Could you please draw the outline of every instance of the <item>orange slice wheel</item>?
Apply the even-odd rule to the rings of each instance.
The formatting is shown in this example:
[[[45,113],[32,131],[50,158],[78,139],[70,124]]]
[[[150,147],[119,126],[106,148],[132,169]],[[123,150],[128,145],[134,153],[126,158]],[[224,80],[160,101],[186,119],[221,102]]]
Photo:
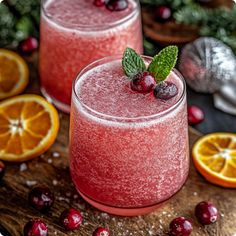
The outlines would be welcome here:
[[[0,49],[0,100],[3,99],[16,95],[22,92],[26,87],[29,81],[29,72],[28,67],[24,59],[17,54],[9,50],[4,49]]]
[[[19,162],[31,159],[38,156],[46,151],[55,142],[59,127],[59,119],[57,110],[41,96],[35,95],[20,95],[0,102],[0,159],[6,161]]]
[[[194,146],[192,151],[194,163],[197,169],[209,182],[225,187],[236,188],[236,134],[232,133],[214,133],[204,136],[197,141]]]

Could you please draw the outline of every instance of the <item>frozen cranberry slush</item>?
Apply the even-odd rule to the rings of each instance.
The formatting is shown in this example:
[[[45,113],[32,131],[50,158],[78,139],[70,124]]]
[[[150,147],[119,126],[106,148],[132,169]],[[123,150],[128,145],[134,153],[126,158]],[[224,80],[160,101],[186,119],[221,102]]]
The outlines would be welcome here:
[[[122,54],[124,50],[127,46],[134,48],[137,52],[142,53],[142,38],[140,12],[138,1],[132,0],[128,0],[128,7],[120,11],[112,11],[103,6],[98,8],[93,4],[93,0],[45,0],[42,2],[40,52],[40,70],[41,86],[43,94],[54,102],[56,106],[65,111],[69,112],[69,106],[71,99],[72,82],[83,67],[96,60],[106,56]]]
[[[146,213],[156,208],[158,204],[170,198],[181,188],[187,178],[189,166],[189,150],[185,84],[181,76],[176,70],[172,70],[166,81],[175,84],[178,89],[178,95],[168,100],[157,99],[153,93],[141,94],[134,91],[130,88],[130,80],[124,73],[121,63],[121,57],[110,57],[91,64],[82,71],[75,82],[72,97],[70,139],[70,165],[72,178],[78,191],[88,202],[101,210],[120,215],[134,215]],[[150,63],[150,58],[145,58],[146,63]]]

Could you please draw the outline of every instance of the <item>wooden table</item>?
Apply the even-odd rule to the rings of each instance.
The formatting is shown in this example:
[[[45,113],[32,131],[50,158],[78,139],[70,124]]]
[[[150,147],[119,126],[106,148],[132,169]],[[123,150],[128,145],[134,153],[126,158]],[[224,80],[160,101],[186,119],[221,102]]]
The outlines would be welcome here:
[[[16,164],[7,165],[7,170],[3,180],[0,184],[0,224],[9,231],[10,235],[17,236],[22,234],[23,227],[28,220],[32,218],[43,218],[47,224],[49,229],[49,236],[56,235],[61,236],[66,235],[87,236],[91,236],[95,228],[99,226],[104,226],[110,229],[112,236],[121,236],[125,235],[129,236],[163,236],[167,234],[169,222],[174,218],[178,216],[184,216],[193,218],[194,226],[193,236],[232,236],[236,234],[236,191],[234,190],[221,188],[210,184],[203,179],[196,171],[191,162],[189,177],[183,189],[164,205],[149,215],[134,217],[118,217],[101,212],[88,205],[77,193],[71,182],[68,165],[68,140],[69,116],[61,113],[60,116],[61,125],[59,134],[55,143],[44,155],[22,165]],[[29,205],[27,199],[29,190],[36,184],[43,184],[48,185],[55,194],[56,200],[51,210],[46,214],[42,214]],[[221,212],[221,216],[218,222],[212,226],[203,227],[197,223],[193,213],[195,205],[202,200],[209,200],[215,203]],[[63,230],[58,223],[58,218],[61,212],[67,207],[75,207],[83,212],[84,220],[83,224],[79,230],[69,233]],[[199,138],[201,134],[190,128],[190,145],[192,146],[195,140]],[[27,91],[38,93],[38,87],[37,83],[31,83],[32,85]],[[31,70],[31,79],[36,79],[37,75],[35,70]]]

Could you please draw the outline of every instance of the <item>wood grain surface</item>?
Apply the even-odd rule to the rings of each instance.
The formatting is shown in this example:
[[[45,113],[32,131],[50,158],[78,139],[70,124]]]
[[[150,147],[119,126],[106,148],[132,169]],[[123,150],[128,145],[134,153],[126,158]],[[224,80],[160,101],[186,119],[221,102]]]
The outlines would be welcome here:
[[[69,116],[61,113],[60,116],[61,125],[59,134],[55,143],[44,155],[24,164],[7,164],[7,171],[0,185],[0,224],[8,230],[11,235],[15,236],[22,235],[23,228],[26,222],[32,218],[42,218],[47,223],[49,230],[49,236],[54,235],[65,236],[63,235],[91,236],[93,231],[99,226],[104,226],[110,229],[111,236],[120,236],[124,235],[137,236],[162,236],[167,235],[168,227],[171,220],[178,216],[184,216],[192,218],[194,223],[194,232],[190,235],[197,236],[234,236],[236,232],[236,191],[222,188],[212,185],[205,181],[196,171],[191,162],[189,178],[183,188],[171,199],[154,212],[145,216],[131,217],[118,217],[101,212],[88,205],[77,193],[71,181],[68,166],[68,144]],[[31,188],[39,184],[48,185],[55,194],[56,200],[51,210],[47,214],[42,214],[33,208],[28,203],[28,193]],[[221,212],[221,216],[218,222],[210,226],[204,227],[198,224],[194,216],[194,208],[196,204],[203,200],[209,200],[215,203]],[[58,222],[58,218],[61,212],[67,207],[74,207],[80,210],[84,217],[84,222],[80,229],[73,232],[67,232],[61,228]],[[31,65],[31,85],[27,92],[39,93],[37,78],[36,65]],[[200,137],[199,133],[190,128],[190,147]]]

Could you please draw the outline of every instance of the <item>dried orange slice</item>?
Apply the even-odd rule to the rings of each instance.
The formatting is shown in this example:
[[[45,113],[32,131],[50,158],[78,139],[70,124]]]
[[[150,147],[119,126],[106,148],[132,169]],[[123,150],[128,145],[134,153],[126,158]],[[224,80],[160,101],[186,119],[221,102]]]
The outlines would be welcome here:
[[[225,187],[236,188],[236,134],[232,133],[212,133],[201,138],[195,143],[192,150],[193,158],[194,163],[197,169],[209,182]]]
[[[16,95],[22,92],[26,87],[29,81],[29,72],[28,67],[24,59],[17,54],[9,50],[4,49],[0,49],[0,100]]]
[[[0,159],[6,161],[19,162],[31,159],[45,152],[55,141],[59,127],[59,119],[57,110],[41,96],[28,94],[26,95],[21,95],[10,98],[0,102]]]

